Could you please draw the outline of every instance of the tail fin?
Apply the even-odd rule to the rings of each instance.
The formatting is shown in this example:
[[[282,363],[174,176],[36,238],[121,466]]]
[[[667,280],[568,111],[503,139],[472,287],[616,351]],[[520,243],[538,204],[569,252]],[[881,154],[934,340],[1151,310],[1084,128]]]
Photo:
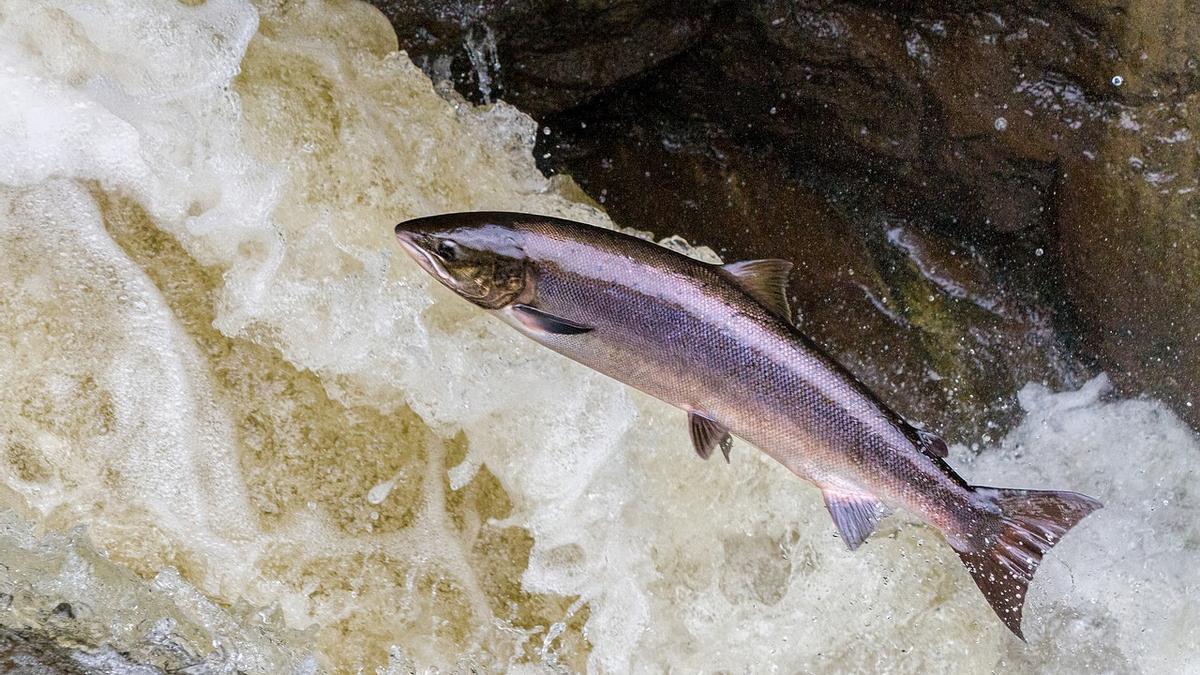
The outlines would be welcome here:
[[[988,488],[975,486],[973,490],[999,508],[999,515],[989,515],[981,524],[981,529],[965,541],[962,548],[955,546],[964,564],[997,615],[1018,638],[1024,639],[1021,627],[1022,610],[1028,586],[1045,553],[1057,543],[1063,535],[1087,515],[1102,506],[1098,501],[1079,493]]]

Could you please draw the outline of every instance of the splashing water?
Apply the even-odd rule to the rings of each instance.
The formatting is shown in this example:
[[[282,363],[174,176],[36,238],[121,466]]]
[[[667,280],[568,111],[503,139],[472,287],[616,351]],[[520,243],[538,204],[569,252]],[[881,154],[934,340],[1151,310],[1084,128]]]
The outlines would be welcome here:
[[[436,667],[656,672],[664,670],[896,671],[1179,672],[1192,663],[1199,624],[1198,438],[1154,401],[1104,401],[1104,380],[1059,395],[1031,385],[1020,393],[1027,418],[1011,435],[976,458],[956,447],[951,458],[976,483],[1080,490],[1107,503],[1052,551],[1030,593],[1024,645],[1008,636],[937,533],[904,516],[891,518],[857,554],[844,551],[814,490],[743,444],[730,467],[693,460],[682,415],[525,341],[437,287],[395,248],[390,227],[405,217],[485,207],[547,213],[609,226],[605,215],[568,197],[578,189],[538,173],[530,154],[537,125],[510,106],[447,102],[400,52],[387,21],[365,5],[256,7],[232,0],[189,5],[125,0],[102,5],[46,0],[0,11],[0,77],[11,101],[0,108],[0,420],[0,599],[0,627],[28,626],[169,667],[232,667],[251,672]],[[87,609],[66,623],[52,611],[64,601]]]
[[[483,101],[490,104],[493,100],[493,75],[498,75],[501,69],[494,32],[488,24],[481,22],[483,36],[476,38],[475,28],[468,32],[464,45],[476,79],[477,86]]]

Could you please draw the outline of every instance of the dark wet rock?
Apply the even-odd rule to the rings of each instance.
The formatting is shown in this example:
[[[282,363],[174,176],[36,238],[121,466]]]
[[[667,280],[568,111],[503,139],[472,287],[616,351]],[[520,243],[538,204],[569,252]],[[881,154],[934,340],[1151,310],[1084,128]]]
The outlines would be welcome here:
[[[378,0],[374,2],[394,25],[402,48],[428,72],[452,77],[458,89],[482,99],[502,98],[537,116],[559,111],[585,101],[635,75],[650,70],[694,45],[709,28],[716,0],[593,0],[586,2],[564,2],[560,0],[486,0],[482,2],[402,0]]]
[[[1119,45],[1126,57],[1115,74],[1122,77],[1121,104],[1109,123],[1092,130],[1089,155],[1064,162],[1056,224],[1071,298],[1085,322],[1087,346],[1126,390],[1164,397],[1195,426],[1200,426],[1200,147],[1200,14],[1192,1],[1170,1],[1159,3],[1119,3],[1127,11],[1107,16],[1102,35]]]
[[[61,619],[71,620],[75,619],[75,612],[71,604],[66,602],[61,602],[52,610],[51,614],[55,617]]]
[[[0,672],[25,675],[84,675],[88,673],[122,673],[130,675],[155,675],[167,672],[156,667],[138,663],[107,647],[95,648],[85,647],[71,640],[53,636],[34,630],[16,630],[0,625]]]
[[[426,35],[412,27],[434,25],[396,3],[385,4],[405,46],[432,72],[452,73],[466,93],[479,97],[479,83],[534,114],[551,130],[537,148],[546,169],[570,174],[623,225],[713,244],[725,258],[787,257],[799,264],[793,283],[805,329],[905,413],[967,440],[1014,418],[1010,396],[1027,379],[1069,385],[1086,369],[1110,371],[1126,393],[1151,392],[1200,424],[1200,405],[1190,406],[1200,378],[1200,225],[1196,200],[1200,18],[1189,2],[852,2],[761,0],[744,3],[603,2],[576,4],[529,1],[422,9],[443,19]],[[467,58],[484,26],[495,41],[494,61]]]
[[[29,675],[74,674],[82,674],[86,672],[72,657],[68,651],[50,639],[33,633],[16,631],[0,626],[0,671],[7,673],[24,673]]]

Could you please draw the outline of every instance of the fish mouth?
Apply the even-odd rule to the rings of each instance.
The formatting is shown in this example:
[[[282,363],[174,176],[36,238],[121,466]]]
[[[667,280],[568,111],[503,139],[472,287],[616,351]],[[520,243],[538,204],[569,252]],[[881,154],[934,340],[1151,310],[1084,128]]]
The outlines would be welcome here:
[[[417,240],[418,235],[413,232],[397,229],[396,236],[400,245],[411,258],[417,262],[420,267],[443,282],[449,285],[450,276],[439,258],[421,246]]]

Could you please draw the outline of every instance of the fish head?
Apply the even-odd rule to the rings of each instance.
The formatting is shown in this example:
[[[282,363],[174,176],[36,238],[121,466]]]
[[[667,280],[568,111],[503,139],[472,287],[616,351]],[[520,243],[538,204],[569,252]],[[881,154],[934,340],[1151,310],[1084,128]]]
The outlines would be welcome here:
[[[485,309],[500,309],[517,301],[530,285],[531,267],[522,247],[522,233],[519,227],[509,219],[482,212],[438,215],[407,220],[396,226],[395,233],[402,248],[430,275],[465,299]]]

